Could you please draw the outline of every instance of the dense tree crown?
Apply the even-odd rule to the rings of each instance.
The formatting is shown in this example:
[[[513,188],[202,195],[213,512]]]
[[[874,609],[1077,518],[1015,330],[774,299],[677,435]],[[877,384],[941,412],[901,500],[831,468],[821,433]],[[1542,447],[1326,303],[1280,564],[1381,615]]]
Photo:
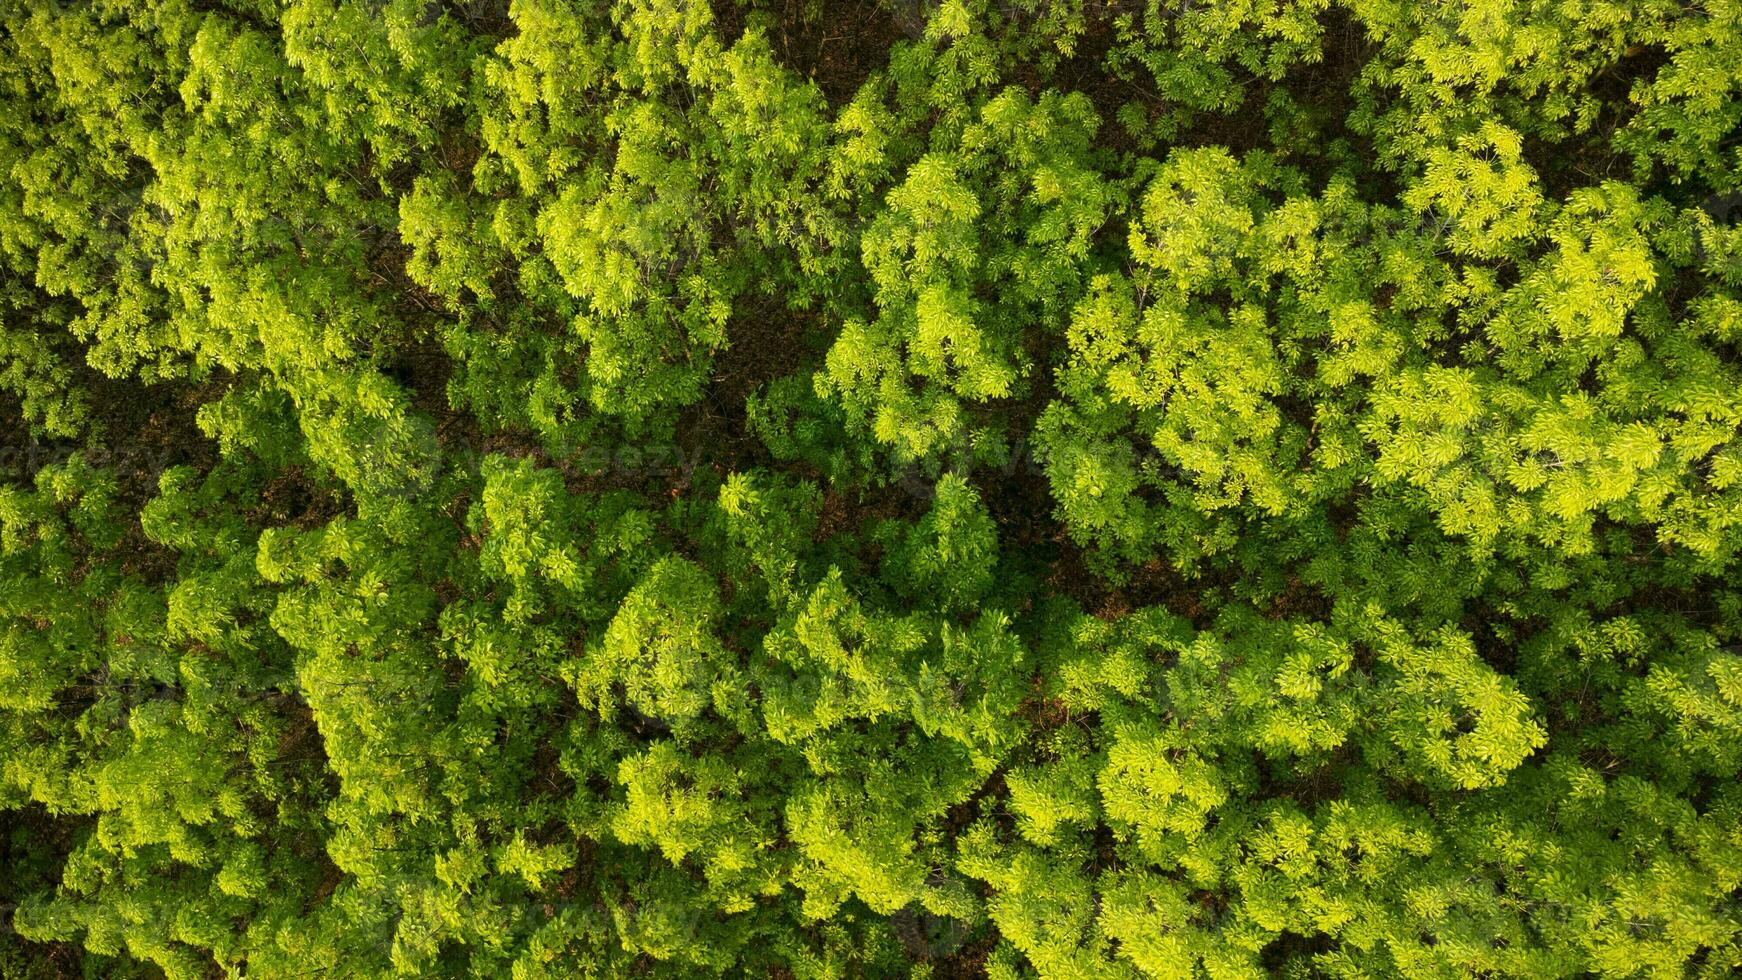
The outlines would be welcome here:
[[[1742,971],[1742,0],[0,0],[0,973],[7,977],[924,978],[1730,978]]]

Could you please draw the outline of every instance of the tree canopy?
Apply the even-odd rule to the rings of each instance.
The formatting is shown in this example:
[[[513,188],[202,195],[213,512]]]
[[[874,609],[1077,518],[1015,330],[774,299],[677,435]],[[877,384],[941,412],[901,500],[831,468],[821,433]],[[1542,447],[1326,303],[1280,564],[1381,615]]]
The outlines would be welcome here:
[[[7,977],[944,978],[1728,978],[1742,959],[1742,0],[0,0],[0,973]]]

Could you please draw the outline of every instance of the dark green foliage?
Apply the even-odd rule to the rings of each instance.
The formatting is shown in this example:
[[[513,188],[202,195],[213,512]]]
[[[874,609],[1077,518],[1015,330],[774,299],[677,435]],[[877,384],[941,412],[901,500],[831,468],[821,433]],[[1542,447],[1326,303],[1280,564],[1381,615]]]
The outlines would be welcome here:
[[[1730,977],[1742,970],[1742,190],[1742,3],[1576,2],[797,0],[377,0],[0,2],[0,976],[1053,978]]]

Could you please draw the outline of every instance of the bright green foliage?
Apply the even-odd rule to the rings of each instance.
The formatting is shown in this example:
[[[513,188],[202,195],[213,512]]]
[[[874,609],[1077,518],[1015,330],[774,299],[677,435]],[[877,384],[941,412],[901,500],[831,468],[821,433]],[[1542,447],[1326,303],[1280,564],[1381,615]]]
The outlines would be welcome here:
[[[839,396],[854,426],[864,426],[900,460],[931,457],[953,451],[995,455],[1000,430],[976,423],[979,405],[1012,397],[1031,368],[1024,338],[1044,334],[1079,288],[1092,237],[1105,223],[1113,191],[1092,166],[1091,142],[1099,123],[1087,98],[1048,90],[1036,101],[1011,87],[986,100],[956,134],[934,131],[931,150],[912,163],[862,234],[863,267],[871,282],[877,314],[874,320],[849,318],[835,339],[817,381],[819,392]],[[851,109],[872,115],[863,93]]]
[[[797,0],[241,0],[0,3],[0,976],[160,977],[1429,978],[1734,977],[1742,965],[1742,103],[1742,3],[1576,2]]]

